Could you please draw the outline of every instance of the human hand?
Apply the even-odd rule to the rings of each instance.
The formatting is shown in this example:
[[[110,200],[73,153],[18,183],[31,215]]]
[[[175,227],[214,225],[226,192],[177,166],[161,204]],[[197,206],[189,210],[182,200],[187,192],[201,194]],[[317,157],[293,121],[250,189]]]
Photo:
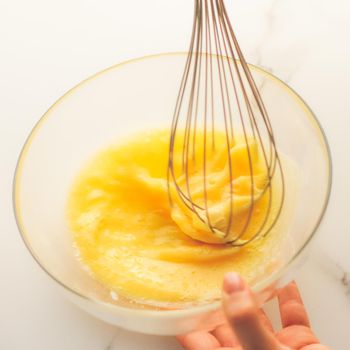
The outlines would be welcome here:
[[[267,317],[263,310],[258,307],[255,297],[247,284],[236,273],[230,273],[225,276],[223,288],[223,308],[228,322],[219,326],[214,330],[210,332],[200,331],[181,336],[178,336],[178,340],[185,350],[331,350],[320,343],[310,327],[309,319],[301,298],[297,287],[295,283],[290,284],[281,290],[278,296],[281,319],[283,328],[279,331],[275,332],[270,321]]]

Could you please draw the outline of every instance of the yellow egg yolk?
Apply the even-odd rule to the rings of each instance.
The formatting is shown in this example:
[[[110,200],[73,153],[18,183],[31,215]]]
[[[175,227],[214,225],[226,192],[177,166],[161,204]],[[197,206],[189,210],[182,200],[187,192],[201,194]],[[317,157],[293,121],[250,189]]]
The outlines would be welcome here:
[[[164,130],[144,133],[121,144],[102,151],[93,158],[81,172],[73,184],[68,200],[68,220],[81,262],[88,268],[93,278],[108,289],[132,300],[150,304],[170,304],[188,302],[200,303],[219,298],[223,275],[229,271],[236,271],[251,282],[272,263],[270,253],[278,238],[273,234],[267,239],[256,240],[241,248],[232,247],[228,244],[210,244],[205,242],[222,243],[223,239],[209,230],[207,224],[185,209],[172,188],[173,206],[169,205],[167,181],[167,168],[169,144],[169,132]],[[251,184],[246,154],[247,150],[238,140],[231,150],[231,159],[235,166],[233,175],[234,213],[237,219],[230,233],[233,238],[243,227],[251,200]],[[210,217],[220,231],[226,224],[228,179],[224,170],[227,165],[218,152],[209,164],[213,174],[208,191],[212,209]],[[251,151],[255,178],[254,211],[244,237],[249,238],[263,222],[269,201],[268,195],[261,195],[267,181],[256,144],[252,143],[248,145]],[[194,192],[198,183],[202,183],[201,175],[194,172],[191,185]],[[276,212],[279,203],[272,202],[271,210]]]

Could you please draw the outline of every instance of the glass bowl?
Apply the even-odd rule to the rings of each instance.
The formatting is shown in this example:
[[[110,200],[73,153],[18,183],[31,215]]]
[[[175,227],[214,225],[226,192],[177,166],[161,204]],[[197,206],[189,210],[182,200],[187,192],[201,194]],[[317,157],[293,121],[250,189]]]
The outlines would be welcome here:
[[[66,220],[66,201],[70,185],[84,163],[97,151],[125,136],[148,129],[169,127],[186,57],[186,53],[170,53],[144,57],[119,64],[105,70],[82,82],[64,95],[47,111],[34,128],[27,140],[20,155],[14,181],[14,209],[19,229],[26,245],[34,258],[70,299],[90,313],[110,323],[130,330],[153,334],[166,335],[180,334],[193,330],[211,327],[223,320],[219,299],[202,306],[194,305],[172,310],[162,310],[135,304],[126,300],[117,300],[85,272],[75,256],[72,240]],[[280,263],[269,269],[261,269],[261,276],[251,285],[259,295],[261,304],[272,296],[279,288],[291,280],[296,266],[302,262],[307,252],[307,248],[321,221],[327,205],[331,186],[331,163],[328,145],[324,134],[316,118],[308,106],[291,88],[274,76],[258,67],[251,66],[252,73],[258,86],[262,86],[261,93],[273,125],[279,150],[294,162],[299,170],[298,191],[295,210],[285,235],[288,239],[279,246]]]

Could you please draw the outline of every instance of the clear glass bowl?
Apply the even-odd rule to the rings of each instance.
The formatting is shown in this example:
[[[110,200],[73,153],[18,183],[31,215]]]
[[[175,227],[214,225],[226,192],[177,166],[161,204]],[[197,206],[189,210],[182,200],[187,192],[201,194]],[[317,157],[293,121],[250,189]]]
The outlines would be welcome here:
[[[212,326],[222,321],[222,314],[219,309],[220,301],[200,306],[190,306],[176,310],[164,310],[136,305],[125,300],[114,300],[109,293],[83,270],[75,257],[72,242],[65,215],[67,194],[73,179],[81,167],[96,151],[116,142],[121,137],[147,129],[169,127],[186,56],[183,52],[150,56],[133,60],[113,66],[82,82],[64,95],[49,109],[34,128],[25,144],[19,159],[14,182],[14,205],[18,226],[25,243],[34,258],[50,277],[54,279],[71,300],[92,314],[108,322],[130,330],[153,334],[177,334]],[[260,277],[252,287],[259,295],[262,303],[272,296],[277,289],[291,280],[296,266],[302,262],[310,242],[318,227],[327,206],[331,184],[331,163],[329,150],[325,136],[313,113],[303,100],[289,87],[271,74],[257,67],[251,66],[252,72],[258,86],[263,86],[261,93],[272,121],[279,149],[297,164],[299,171],[299,186],[296,210],[288,228],[288,240],[278,248],[284,263],[262,272]]]

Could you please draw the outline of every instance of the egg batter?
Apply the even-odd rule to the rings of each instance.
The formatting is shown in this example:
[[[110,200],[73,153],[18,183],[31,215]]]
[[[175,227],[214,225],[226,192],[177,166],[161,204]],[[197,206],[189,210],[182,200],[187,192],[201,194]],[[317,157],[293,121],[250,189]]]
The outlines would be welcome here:
[[[268,268],[273,265],[272,251],[279,239],[279,235],[273,232],[265,239],[259,239],[241,248],[233,247],[228,244],[212,244],[201,242],[222,243],[222,240],[209,231],[206,224],[198,220],[181,205],[181,201],[173,194],[174,202],[172,207],[169,203],[167,181],[167,172],[169,132],[164,130],[148,132],[138,135],[117,146],[106,149],[95,156],[79,174],[72,187],[68,201],[68,219],[80,260],[85,265],[96,280],[111,291],[129,299],[148,304],[167,305],[190,302],[203,303],[220,297],[220,289],[224,273],[235,270],[251,282],[263,271],[267,272]],[[230,152],[235,165],[234,184],[235,199],[234,210],[238,225],[233,225],[232,234],[236,234],[241,229],[246,216],[250,201],[251,185],[248,178],[246,146],[238,140]],[[261,166],[261,159],[257,145],[252,142],[248,145],[251,151],[255,178],[255,205],[251,222],[244,235],[248,239],[262,223],[268,204],[268,193],[263,194],[263,189],[266,183],[266,174]],[[214,204],[211,214],[218,226],[224,222],[227,210],[225,173],[219,170],[225,169],[225,164],[220,157],[220,152],[216,152],[217,156],[210,165],[215,175],[212,185],[210,199]],[[280,203],[275,199],[272,204],[269,224],[273,221]],[[218,132],[218,150],[225,140]],[[194,176],[192,186],[196,187],[196,177]]]

